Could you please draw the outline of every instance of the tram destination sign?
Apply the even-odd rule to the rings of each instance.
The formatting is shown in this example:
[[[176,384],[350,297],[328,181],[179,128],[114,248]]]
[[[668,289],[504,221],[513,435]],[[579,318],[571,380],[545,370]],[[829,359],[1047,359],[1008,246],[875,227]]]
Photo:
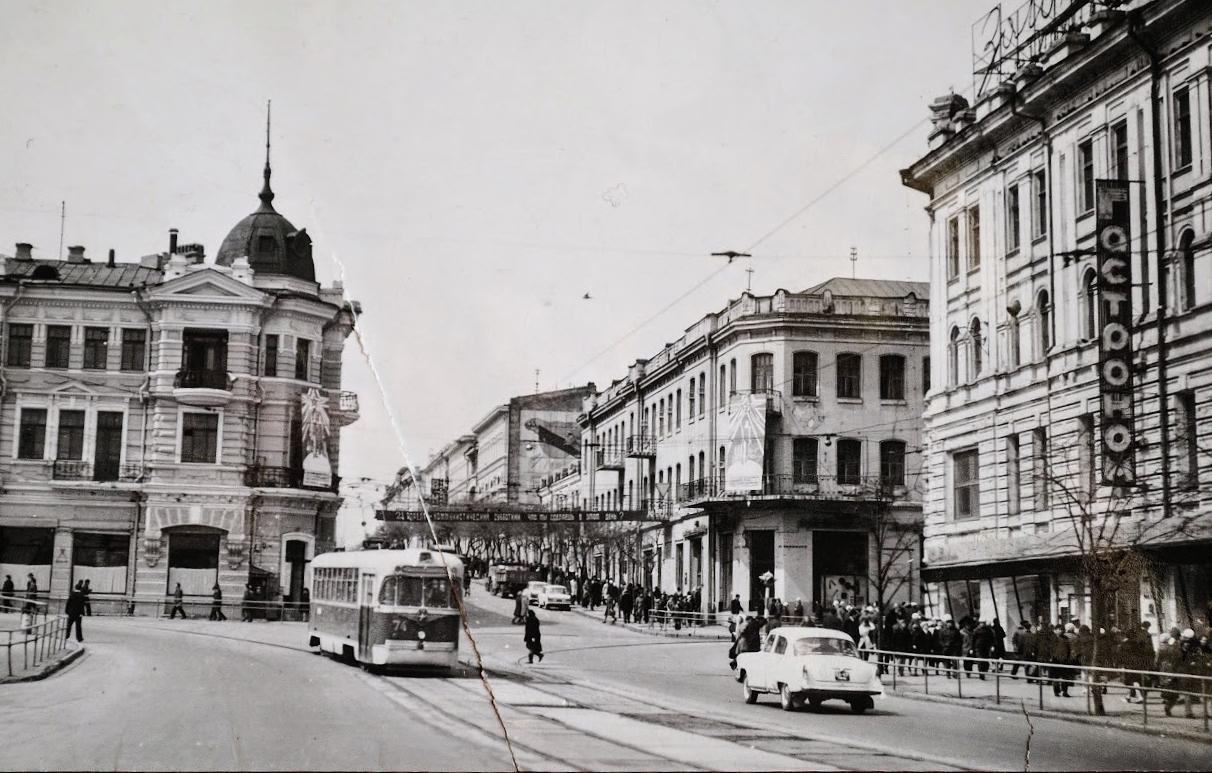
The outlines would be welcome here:
[[[492,523],[603,523],[665,520],[661,514],[645,510],[522,510],[486,507],[474,508],[452,508],[441,507],[428,509],[429,519],[435,522]],[[391,522],[426,522],[426,511],[419,510],[376,510],[376,519]]]
[[[1132,279],[1130,236],[1129,186],[1126,181],[1097,180],[1096,187],[1097,273],[1099,297],[1102,313],[1099,322],[1099,380],[1101,411],[1102,481],[1105,485],[1126,486],[1135,483],[1135,451],[1131,293]]]

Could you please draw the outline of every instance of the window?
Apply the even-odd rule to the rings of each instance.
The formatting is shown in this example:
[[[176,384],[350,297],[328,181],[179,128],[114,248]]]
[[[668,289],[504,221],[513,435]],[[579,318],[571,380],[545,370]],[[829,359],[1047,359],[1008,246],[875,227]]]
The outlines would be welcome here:
[[[69,367],[71,336],[71,327],[53,325],[47,327],[47,335],[45,359],[45,368],[65,369]]]
[[[793,482],[797,484],[817,484],[818,454],[818,442],[816,438],[793,438]]]
[[[181,445],[181,461],[185,463],[201,463],[212,464],[217,463],[218,437],[218,415],[209,413],[183,413],[182,418]]]
[[[1113,126],[1111,130],[1112,162],[1112,179],[1123,180],[1130,179],[1128,144],[1127,121],[1121,121]]]
[[[262,368],[262,375],[268,377],[276,377],[278,373],[279,341],[279,336],[275,334],[265,336],[264,356],[264,360]]]
[[[787,649],[787,639],[782,636],[778,636],[774,649],[774,654],[784,654]]]
[[[295,370],[295,379],[303,381],[309,381],[311,348],[311,341],[303,338],[296,338],[296,345]]]
[[[1048,234],[1048,196],[1046,172],[1043,168],[1032,173],[1034,201],[1033,222],[1033,237],[1038,238]]]
[[[928,356],[923,358],[922,363],[923,394],[928,393],[931,388],[931,358]]]
[[[751,391],[756,392],[768,392],[773,389],[774,382],[773,371],[773,354],[767,353],[761,353],[751,356]]]
[[[1021,328],[1019,319],[1016,313],[1011,313],[1008,324],[1008,348],[1009,364],[1011,368],[1017,368],[1021,363]]]
[[[729,396],[736,394],[737,390],[737,376],[736,359],[731,359],[729,365]]]
[[[1077,208],[1079,213],[1086,213],[1094,208],[1094,194],[1095,176],[1093,139],[1086,139],[1077,145],[1077,162],[1079,177],[1077,189]]]
[[[83,460],[83,452],[85,413],[81,410],[61,410],[58,415],[59,419],[58,436],[56,455],[56,460]]]
[[[1195,273],[1195,252],[1191,246],[1195,236],[1189,229],[1181,236],[1178,245],[1178,251],[1169,259],[1178,261],[1179,277],[1179,286],[1175,288],[1179,296],[1177,306],[1180,311],[1188,311],[1194,308],[1197,303]]]
[[[146,369],[146,331],[142,329],[132,329],[122,329],[120,369],[124,371],[142,371]]]
[[[844,438],[837,441],[837,483],[844,485],[858,485],[861,481],[861,440]]]
[[[1051,313],[1052,312],[1047,291],[1041,291],[1037,297],[1036,305],[1039,324],[1038,336],[1042,353],[1046,353],[1051,347],[1051,328],[1052,324]]]
[[[960,226],[958,217],[953,217],[947,221],[947,236],[946,247],[947,273],[948,279],[953,279],[958,276],[959,270],[959,263],[960,241],[959,230]]]
[[[1016,184],[1009,187],[1006,194],[1007,228],[1006,238],[1008,250],[1012,252],[1018,250],[1020,245],[1020,234],[1021,220],[1020,207],[1019,186]]]
[[[973,449],[953,453],[953,477],[954,517],[958,519],[977,517],[979,511],[979,458],[977,449]]]
[[[1095,493],[1097,474],[1096,467],[1094,417],[1090,413],[1079,417],[1078,422],[1078,449],[1079,459],[1078,468],[1080,491],[1089,496]]]
[[[706,404],[706,394],[705,383],[706,379],[705,372],[701,372],[699,377],[698,396],[699,409],[698,416],[702,418],[705,414]]]
[[[818,357],[816,352],[810,351],[800,351],[793,354],[793,364],[792,395],[800,397],[815,397],[818,393]]]
[[[836,394],[839,399],[861,399],[861,355],[852,353],[842,353],[837,355],[836,363]]]
[[[980,227],[980,206],[973,206],[967,210],[967,239],[968,269],[973,270],[979,268],[981,262]]]
[[[973,318],[970,326],[972,371],[970,377],[974,379],[978,377],[983,368],[983,336],[981,324],[979,318]]]
[[[104,328],[86,327],[84,332],[83,369],[92,369],[103,370],[107,368],[108,347],[108,330]]]
[[[674,418],[673,397],[671,394],[666,401],[666,423],[667,433],[672,434],[674,427]]]
[[[719,373],[719,378],[717,386],[718,396],[718,407],[723,408],[727,405],[727,396],[724,387],[726,379],[726,366],[721,363]]]
[[[960,384],[959,364],[960,364],[961,333],[958,326],[953,326],[950,334],[949,349],[948,377],[949,383],[953,386]]]
[[[696,379],[692,377],[689,383],[688,398],[688,419],[692,422],[696,414],[695,410],[696,392]]]
[[[905,486],[905,465],[906,445],[904,441],[896,440],[886,440],[880,442],[880,479],[882,487]]]
[[[1007,498],[1007,511],[1009,515],[1017,515],[1020,511],[1020,443],[1018,435],[1012,434],[1006,437],[1006,476]]]
[[[28,368],[31,363],[31,355],[33,328],[32,324],[16,324],[10,323],[8,327],[8,349],[6,362],[9,367],[15,367]]]
[[[1189,166],[1192,162],[1192,140],[1190,102],[1190,95],[1187,87],[1182,87],[1173,92],[1174,105],[1173,109],[1174,133],[1174,162],[1177,169]]]
[[[1099,336],[1098,321],[1098,286],[1097,275],[1093,269],[1088,269],[1084,277],[1083,284],[1084,288],[1083,299],[1084,324],[1083,329],[1084,337],[1088,340],[1094,340]]]
[[[276,250],[276,242],[272,235],[267,235],[263,234],[258,237],[258,254],[273,254]]]
[[[43,459],[45,454],[45,441],[47,418],[47,410],[40,408],[22,408],[20,418],[18,457],[22,459]]]
[[[1048,446],[1047,429],[1043,427],[1033,429],[1032,435],[1033,452],[1032,467],[1032,475],[1034,482],[1034,504],[1037,511],[1046,510],[1050,504],[1050,492],[1047,479],[1049,474]]]
[[[658,437],[663,437],[665,434],[665,415],[664,398],[659,399],[657,411],[658,413]]]
[[[1197,430],[1195,393],[1191,389],[1175,393],[1175,409],[1174,420],[1176,425],[1175,442],[1176,479],[1180,488],[1192,490],[1198,488],[1199,479]]]
[[[900,355],[891,354],[879,356],[880,375],[880,399],[901,401],[905,400],[905,358]]]
[[[726,446],[720,446],[718,453],[717,477],[718,481],[719,491],[724,492],[726,480]]]
[[[227,354],[228,332],[224,330],[188,329],[183,332],[182,353],[182,371],[179,387],[227,389]]]
[[[682,422],[682,389],[676,390],[675,405],[675,423],[674,425],[675,429],[680,430]]]

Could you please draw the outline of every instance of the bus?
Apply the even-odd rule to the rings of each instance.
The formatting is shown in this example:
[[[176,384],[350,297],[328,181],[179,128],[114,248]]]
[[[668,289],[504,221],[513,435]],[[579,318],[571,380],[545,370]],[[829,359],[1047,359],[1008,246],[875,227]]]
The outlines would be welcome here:
[[[460,622],[458,603],[464,565],[456,557],[426,549],[382,550],[325,553],[313,559],[309,628],[309,647],[371,669],[384,666],[436,667],[449,669],[457,666]]]

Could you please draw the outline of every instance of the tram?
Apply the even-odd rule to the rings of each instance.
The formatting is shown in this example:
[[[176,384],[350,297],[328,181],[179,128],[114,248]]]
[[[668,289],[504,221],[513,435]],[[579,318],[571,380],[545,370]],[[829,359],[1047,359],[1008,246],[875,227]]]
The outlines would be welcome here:
[[[461,590],[463,566],[457,557],[427,549],[375,550],[324,553],[313,560],[308,646],[368,667],[400,666],[453,668],[457,663],[460,622],[457,599]]]

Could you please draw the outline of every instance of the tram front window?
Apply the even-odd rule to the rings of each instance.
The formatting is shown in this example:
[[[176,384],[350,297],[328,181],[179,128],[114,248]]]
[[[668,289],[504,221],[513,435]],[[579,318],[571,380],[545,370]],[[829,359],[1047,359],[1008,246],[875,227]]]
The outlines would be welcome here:
[[[446,577],[419,577],[400,575],[385,577],[380,595],[380,604],[388,606],[419,606],[433,608],[444,608],[452,606],[451,587]]]

